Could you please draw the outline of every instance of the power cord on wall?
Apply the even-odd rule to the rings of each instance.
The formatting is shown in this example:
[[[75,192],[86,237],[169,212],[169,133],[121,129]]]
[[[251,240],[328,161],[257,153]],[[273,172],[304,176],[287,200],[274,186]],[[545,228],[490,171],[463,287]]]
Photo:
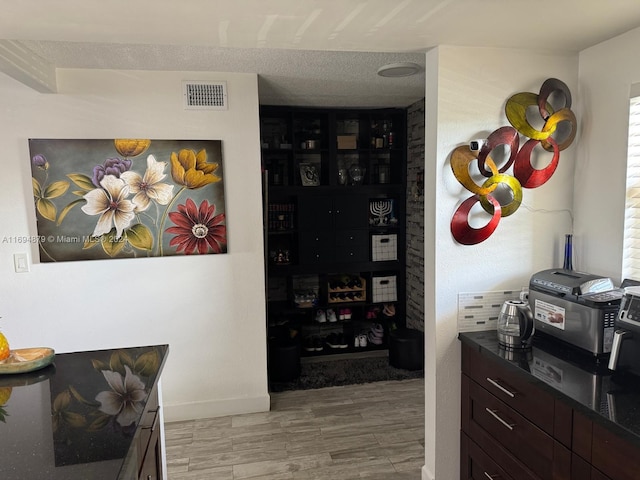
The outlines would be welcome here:
[[[570,231],[565,242],[569,242],[569,260],[568,264],[571,265],[567,268],[573,269],[574,262],[573,261],[575,258],[575,251],[573,251],[571,238],[573,235],[574,220],[573,213],[571,209],[559,209],[555,210],[539,209],[533,208],[528,206],[521,202],[520,205],[530,212],[535,213],[566,213],[570,218]],[[565,243],[565,253],[564,251],[565,258],[565,266],[567,263],[566,257],[567,253],[567,246]]]
[[[520,205],[529,211],[533,213],[566,213],[569,215],[571,223],[570,233],[573,234],[574,220],[572,210],[568,209],[559,209],[555,210],[539,209],[533,208],[528,206],[521,201]]]

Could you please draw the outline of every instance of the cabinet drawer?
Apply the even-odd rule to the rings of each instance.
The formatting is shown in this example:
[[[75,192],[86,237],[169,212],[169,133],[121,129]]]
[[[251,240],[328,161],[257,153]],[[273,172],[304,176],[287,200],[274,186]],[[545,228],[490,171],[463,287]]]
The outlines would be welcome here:
[[[463,372],[494,395],[547,433],[553,436],[554,428],[554,398],[529,380],[521,372],[513,371],[502,365],[497,361],[481,354],[467,345],[463,344],[462,353],[462,362]]]
[[[594,468],[592,468],[590,480],[613,480]],[[580,479],[578,480],[582,480],[584,479]],[[633,478],[637,478],[637,475],[636,477]]]
[[[361,230],[343,230],[335,232],[335,237],[336,248],[335,251],[335,261],[340,263],[359,262],[366,262],[369,260],[368,247],[368,232]]]
[[[309,232],[302,232],[300,235],[301,243],[315,249],[322,247],[332,247],[334,242],[334,237],[332,231],[313,231]]]
[[[640,458],[638,454],[638,448],[604,427],[593,421],[593,428],[591,460],[592,465],[601,472],[615,480],[637,480],[640,475]],[[598,472],[595,478],[605,478]],[[594,478],[594,472],[591,477]]]
[[[367,252],[361,248],[351,248],[347,249],[343,248],[335,251],[334,254],[333,261],[340,263],[359,262],[366,262],[368,257]]]
[[[360,250],[367,250],[368,244],[368,232],[364,230],[340,230],[335,232],[335,242],[337,246],[352,247],[358,246]]]
[[[591,471],[592,467],[588,462],[576,454],[572,452],[571,469],[571,480],[591,480]]]
[[[159,430],[159,426],[157,423],[159,419],[159,401],[156,387],[150,393],[140,422],[139,431],[140,436],[138,446],[140,458],[144,458],[147,449],[155,430]]]
[[[462,433],[461,438],[461,480],[486,480],[490,479],[511,480],[516,480],[510,475],[472,440]]]
[[[485,432],[531,470],[536,475],[542,479],[557,480],[570,478],[570,452],[558,442],[506,404],[469,378],[468,383],[469,401],[468,424],[470,437],[480,443]]]
[[[362,195],[347,195],[345,196],[338,196],[334,198],[334,224],[336,229],[363,228],[368,226],[368,217],[369,213],[368,198]]]
[[[308,230],[316,230],[319,228],[332,228],[334,215],[333,199],[329,196],[300,196],[298,203],[298,221],[299,229],[303,231]]]
[[[152,433],[149,443],[144,455],[138,478],[138,480],[162,480],[163,476],[162,468],[160,443],[159,442],[159,428],[156,428]]]
[[[473,440],[463,431],[461,434],[461,474],[460,478],[463,480],[474,479],[488,480],[486,476],[483,479],[485,469],[489,474],[495,465],[505,473],[505,479],[511,478],[514,480],[541,480],[535,475],[520,461],[516,458],[497,441],[482,429],[476,429]],[[504,477],[493,477],[497,480]],[[475,467],[472,465],[475,461]]]
[[[302,232],[300,236],[300,248],[299,255],[300,263],[305,264],[315,264],[333,261],[334,250],[335,252],[333,233],[326,231],[315,231],[313,232]]]

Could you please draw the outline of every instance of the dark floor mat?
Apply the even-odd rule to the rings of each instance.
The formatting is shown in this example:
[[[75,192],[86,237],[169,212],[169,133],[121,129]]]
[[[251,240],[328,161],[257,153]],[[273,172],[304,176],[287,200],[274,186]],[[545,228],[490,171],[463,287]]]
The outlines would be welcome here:
[[[413,371],[395,368],[389,365],[388,357],[376,357],[372,358],[363,358],[338,360],[332,359],[325,362],[302,363],[300,376],[296,379],[288,382],[270,382],[270,390],[276,392],[288,390],[295,390],[314,389],[335,386],[367,383],[379,381],[398,380],[417,378],[422,378],[424,374],[423,370],[417,370]]]

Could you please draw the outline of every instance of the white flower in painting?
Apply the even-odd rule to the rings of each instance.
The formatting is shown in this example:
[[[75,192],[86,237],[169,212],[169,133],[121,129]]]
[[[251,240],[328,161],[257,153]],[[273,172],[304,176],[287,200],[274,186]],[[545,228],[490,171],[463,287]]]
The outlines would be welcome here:
[[[143,176],[136,172],[132,171],[123,172],[120,176],[126,183],[129,186],[130,192],[134,194],[133,201],[137,212],[146,210],[150,205],[152,201],[156,201],[158,204],[167,205],[172,198],[174,186],[160,182],[166,177],[164,170],[167,164],[166,162],[158,162],[152,154],[147,157],[147,169]]]
[[[129,194],[129,187],[123,180],[112,175],[107,175],[100,181],[100,185],[104,188],[99,188],[89,191],[83,198],[88,202],[81,208],[87,215],[101,215],[92,235],[96,237],[109,233],[114,225],[116,229],[116,239],[121,237],[123,230],[129,226],[134,216],[134,204],[126,198]]]
[[[117,416],[116,420],[122,427],[126,427],[130,425],[137,419],[143,408],[143,402],[147,396],[144,383],[135,375],[131,371],[128,366],[125,366],[125,374],[124,378],[120,373],[114,371],[106,370],[102,372],[107,382],[112,390],[100,392],[96,397],[96,401],[101,403],[99,410],[108,415],[113,416]]]

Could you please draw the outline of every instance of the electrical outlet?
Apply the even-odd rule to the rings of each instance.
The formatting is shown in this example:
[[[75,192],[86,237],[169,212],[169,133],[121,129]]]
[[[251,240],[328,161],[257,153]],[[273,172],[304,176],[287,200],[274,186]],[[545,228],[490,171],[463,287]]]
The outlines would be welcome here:
[[[14,265],[16,273],[25,273],[30,271],[29,266],[28,255],[25,253],[15,253],[14,256]]]

